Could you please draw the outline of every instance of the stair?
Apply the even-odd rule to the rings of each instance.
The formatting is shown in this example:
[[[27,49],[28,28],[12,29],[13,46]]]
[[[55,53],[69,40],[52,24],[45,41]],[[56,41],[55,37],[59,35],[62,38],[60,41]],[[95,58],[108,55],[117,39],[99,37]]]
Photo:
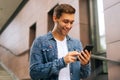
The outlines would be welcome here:
[[[0,80],[13,80],[9,73],[0,65]]]

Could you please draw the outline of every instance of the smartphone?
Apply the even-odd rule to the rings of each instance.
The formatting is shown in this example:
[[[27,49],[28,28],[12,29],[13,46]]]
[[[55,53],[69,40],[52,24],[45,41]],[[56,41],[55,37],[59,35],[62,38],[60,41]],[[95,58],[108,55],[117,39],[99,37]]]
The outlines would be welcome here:
[[[93,45],[89,44],[85,46],[83,50],[83,51],[87,50],[88,52],[92,51],[93,47]],[[78,57],[77,60],[78,61],[79,61]],[[83,54],[82,55],[83,57]]]
[[[88,52],[92,51],[93,47],[93,45],[89,44],[85,46],[83,50],[83,51],[87,50]]]

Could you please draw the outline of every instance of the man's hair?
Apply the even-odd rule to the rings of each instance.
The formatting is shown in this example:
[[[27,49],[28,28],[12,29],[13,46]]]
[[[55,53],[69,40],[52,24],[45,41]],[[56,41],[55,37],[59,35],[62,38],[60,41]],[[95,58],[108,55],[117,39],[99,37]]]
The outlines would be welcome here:
[[[55,7],[53,15],[54,15],[58,18],[60,18],[63,12],[64,13],[71,14],[75,14],[75,10],[76,12],[75,8],[68,4],[62,4],[58,5],[57,7]]]

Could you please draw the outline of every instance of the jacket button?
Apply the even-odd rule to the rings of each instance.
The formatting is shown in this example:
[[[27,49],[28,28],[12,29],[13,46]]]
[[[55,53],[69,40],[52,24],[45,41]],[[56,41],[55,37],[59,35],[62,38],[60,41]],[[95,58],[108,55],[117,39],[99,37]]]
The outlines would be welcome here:
[[[72,75],[72,73],[69,74]]]

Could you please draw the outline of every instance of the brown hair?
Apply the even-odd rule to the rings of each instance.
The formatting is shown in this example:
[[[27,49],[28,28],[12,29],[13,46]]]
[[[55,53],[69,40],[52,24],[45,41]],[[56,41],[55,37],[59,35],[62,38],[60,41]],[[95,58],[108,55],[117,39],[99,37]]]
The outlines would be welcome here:
[[[62,4],[58,5],[57,8],[56,6],[54,10],[54,14],[57,18],[61,18],[59,17],[63,14],[62,13],[74,14],[76,10],[75,9],[75,8],[68,4]]]

